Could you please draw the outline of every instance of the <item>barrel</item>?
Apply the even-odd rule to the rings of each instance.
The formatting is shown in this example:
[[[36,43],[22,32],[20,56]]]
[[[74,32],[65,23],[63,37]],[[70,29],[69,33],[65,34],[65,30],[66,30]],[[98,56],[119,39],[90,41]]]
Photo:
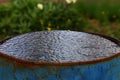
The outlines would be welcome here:
[[[74,31],[58,30],[54,30],[52,31],[45,31],[33,32],[20,35],[4,40],[0,42],[0,80],[120,80],[120,62],[119,64],[120,58],[120,41],[111,37],[99,34],[84,32]]]

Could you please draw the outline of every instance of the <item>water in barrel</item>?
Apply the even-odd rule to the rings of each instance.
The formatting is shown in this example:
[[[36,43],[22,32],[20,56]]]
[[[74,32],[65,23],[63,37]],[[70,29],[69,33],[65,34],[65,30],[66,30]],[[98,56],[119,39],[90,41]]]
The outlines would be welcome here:
[[[88,33],[83,32],[69,31],[39,31],[41,32],[36,32],[28,33],[14,37],[5,41],[5,42],[0,45],[0,52],[4,54],[6,54],[10,56],[24,60],[34,61],[41,62],[74,62],[87,61],[99,59],[108,57],[117,53],[120,52],[120,46],[113,41],[110,40],[101,36]]]

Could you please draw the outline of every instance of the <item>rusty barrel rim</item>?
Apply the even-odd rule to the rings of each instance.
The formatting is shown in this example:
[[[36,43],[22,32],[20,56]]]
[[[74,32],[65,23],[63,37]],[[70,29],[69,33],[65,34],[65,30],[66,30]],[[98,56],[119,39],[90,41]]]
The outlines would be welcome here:
[[[6,54],[0,52],[0,58],[1,58],[9,62],[12,62],[16,64],[29,66],[31,65],[31,67],[42,65],[40,66],[51,66],[49,65],[54,66],[72,66],[83,65],[90,64],[94,64],[102,62],[105,62],[113,59],[114,58],[118,58],[116,57],[120,56],[120,52],[118,53],[116,53],[110,56],[103,58],[101,58],[93,60],[86,61],[72,62],[43,62],[37,61],[39,62],[25,60],[19,59],[12,56],[10,56]],[[105,35],[94,33],[88,32],[84,32],[87,33],[95,35],[100,36],[109,40],[120,46],[120,41],[111,37]],[[11,39],[9,38],[7,39],[6,39],[0,42],[0,46],[2,44],[9,39]]]

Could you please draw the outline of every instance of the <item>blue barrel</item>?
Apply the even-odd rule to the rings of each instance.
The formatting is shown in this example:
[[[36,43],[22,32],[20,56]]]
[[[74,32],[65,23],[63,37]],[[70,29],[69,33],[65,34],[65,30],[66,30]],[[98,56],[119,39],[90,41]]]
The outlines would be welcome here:
[[[92,60],[83,61],[69,62],[48,62],[42,61],[44,62],[36,61],[26,60],[18,58],[17,58],[13,56],[8,55],[2,52],[0,52],[0,80],[120,80],[120,52],[117,53],[107,57],[103,58],[96,59]],[[112,41],[119,45],[120,43],[119,41],[110,37],[105,36],[97,34],[90,33],[90,34],[95,35],[97,35],[103,37]],[[7,40],[5,40],[1,42],[0,45],[4,44]]]

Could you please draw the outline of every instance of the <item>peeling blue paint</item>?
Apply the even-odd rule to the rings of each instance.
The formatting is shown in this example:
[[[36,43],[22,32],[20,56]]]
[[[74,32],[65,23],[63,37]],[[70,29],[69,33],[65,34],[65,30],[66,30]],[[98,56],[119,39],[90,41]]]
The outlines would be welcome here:
[[[39,68],[27,69],[29,68],[22,66],[24,67],[15,67],[12,62],[10,63],[9,61],[9,63],[1,59],[0,60],[0,80],[120,80],[120,57],[118,57],[114,58],[114,59],[99,63],[95,64],[78,65],[76,66],[59,66],[59,69],[56,69],[56,66],[44,66]]]

